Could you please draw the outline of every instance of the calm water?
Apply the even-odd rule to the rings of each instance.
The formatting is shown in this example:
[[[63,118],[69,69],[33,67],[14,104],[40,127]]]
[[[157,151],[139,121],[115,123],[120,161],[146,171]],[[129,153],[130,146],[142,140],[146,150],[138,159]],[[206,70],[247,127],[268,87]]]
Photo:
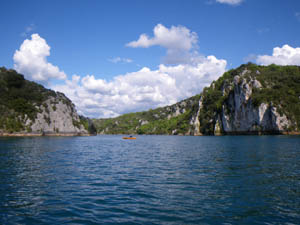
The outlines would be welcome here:
[[[0,224],[200,224],[300,224],[300,137],[272,136],[181,137],[177,136],[138,136],[137,140],[122,140],[120,136],[97,136],[93,137],[0,138]]]

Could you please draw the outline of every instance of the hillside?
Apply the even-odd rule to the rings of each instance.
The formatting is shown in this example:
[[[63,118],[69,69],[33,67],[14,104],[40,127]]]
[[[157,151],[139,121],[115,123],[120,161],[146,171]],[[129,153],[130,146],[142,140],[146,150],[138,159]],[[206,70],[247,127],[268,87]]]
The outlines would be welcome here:
[[[189,123],[191,115],[195,114],[197,110],[197,105],[199,101],[199,96],[195,96],[180,102],[173,105],[142,112],[133,113],[125,114],[119,117],[107,119],[92,119],[97,129],[97,132],[101,134],[185,134],[195,128]]]
[[[13,70],[8,70],[3,67],[0,70],[0,136],[6,136],[10,135],[14,136],[31,135],[89,135],[89,123],[90,125],[89,119],[79,116],[76,111],[74,105],[64,94],[47,89],[36,83],[25,80],[23,75],[19,74]]]
[[[260,66],[250,63],[227,72],[209,87],[205,88],[201,94],[185,100],[171,106],[164,107],[144,112],[126,114],[116,118],[93,120],[96,125],[98,133],[103,134],[167,134],[190,135],[211,135],[234,134],[273,134],[292,133],[299,134],[300,126],[300,67],[296,66],[279,66],[275,65],[265,66]]]

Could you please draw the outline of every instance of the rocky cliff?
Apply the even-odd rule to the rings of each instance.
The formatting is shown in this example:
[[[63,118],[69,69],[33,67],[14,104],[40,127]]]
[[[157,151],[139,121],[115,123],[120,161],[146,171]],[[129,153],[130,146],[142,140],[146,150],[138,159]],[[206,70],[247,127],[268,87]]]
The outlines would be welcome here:
[[[47,89],[33,82],[25,80],[24,77],[13,70],[7,70],[4,68],[0,68],[0,135],[11,136],[40,135],[53,135],[58,136],[62,135],[66,136],[75,135],[89,135],[88,129],[89,125],[88,119],[79,116],[76,111],[74,105],[64,94]]]
[[[222,109],[215,119],[216,127],[220,127],[219,130],[215,128],[214,133],[222,132],[227,133],[234,132],[232,133],[247,132],[280,132],[287,131],[290,127],[292,123],[283,112],[281,116],[277,109],[280,105],[276,107],[272,101],[263,102],[256,106],[253,103],[252,94],[254,89],[261,89],[262,87],[261,83],[256,79],[251,77],[250,81],[247,81],[244,75],[252,72],[246,69],[240,75],[236,75],[232,83],[228,84],[224,84],[222,88],[223,92],[223,96],[227,96],[226,103],[223,104]],[[231,89],[233,90],[229,95]]]
[[[200,129],[200,133],[205,134],[264,134],[299,133],[300,117],[300,71],[299,67],[293,66],[279,66],[273,65],[266,67],[253,64],[242,65],[242,66],[235,70],[228,71],[217,81],[203,91],[202,96],[202,107],[199,114]]]
[[[38,112],[36,116],[33,120],[28,118],[22,121],[25,122],[25,126],[29,126],[31,133],[40,133],[48,135],[56,135],[54,134],[63,135],[87,135],[88,133],[87,129],[83,125],[80,120],[79,116],[76,111],[73,103],[61,93],[56,93],[56,97],[49,96],[49,98],[44,101],[42,105],[38,107]]]
[[[202,135],[245,134],[299,134],[300,126],[300,67],[294,66],[278,66],[274,65],[266,66],[260,66],[249,63],[238,68],[227,72],[209,87],[205,88],[201,94],[180,102],[171,106],[161,108],[140,113],[127,114],[116,118],[95,121],[99,133],[123,133],[156,134]]]

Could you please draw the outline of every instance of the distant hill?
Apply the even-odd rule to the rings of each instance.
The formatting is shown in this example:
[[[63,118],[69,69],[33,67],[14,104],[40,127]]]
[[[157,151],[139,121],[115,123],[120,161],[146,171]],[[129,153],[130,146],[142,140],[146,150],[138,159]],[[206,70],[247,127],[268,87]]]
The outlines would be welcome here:
[[[24,79],[23,75],[19,74],[14,70],[8,70],[3,67],[0,70],[0,136],[7,135],[17,136],[28,135],[87,135],[93,130],[88,118],[80,117],[77,113],[74,104],[62,93],[49,90],[38,84]]]
[[[200,94],[170,106],[160,108],[143,112],[126,114],[119,117],[108,119],[93,119],[99,134],[153,134],[186,135],[211,135],[234,134],[299,134],[300,126],[300,67],[296,66],[279,66],[275,65],[265,66],[259,66],[255,64],[249,63],[224,73],[222,77],[215,81]]]
[[[125,114],[121,116],[115,118],[105,119],[92,119],[97,129],[98,133],[103,134],[187,134],[192,128],[192,124],[190,124],[191,116],[197,113],[198,105],[199,100],[200,96],[195,96],[170,106],[163,107],[152,110],[141,112]]]

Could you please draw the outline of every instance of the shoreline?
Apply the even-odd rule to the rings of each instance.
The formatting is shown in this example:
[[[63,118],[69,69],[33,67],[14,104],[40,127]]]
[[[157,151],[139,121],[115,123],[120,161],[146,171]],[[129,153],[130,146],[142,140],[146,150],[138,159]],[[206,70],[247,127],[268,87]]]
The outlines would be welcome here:
[[[211,135],[205,134],[197,134],[193,135],[187,134],[148,134],[129,134],[119,133],[115,134],[105,133],[98,133],[96,134],[100,136],[103,135],[142,135],[140,136],[147,135],[152,135],[171,136],[199,136],[197,137],[204,136],[276,136],[280,135],[285,136],[291,135],[289,136],[295,136],[300,135],[300,132],[296,131],[292,132],[259,132],[261,133],[255,132],[237,132],[223,133]]]
[[[75,133],[56,133],[50,134],[52,133],[47,134],[41,133],[0,133],[0,137],[67,137],[84,136],[93,136],[93,134]]]
[[[66,137],[87,136],[98,136],[105,135],[130,135],[128,134],[121,134],[123,133],[117,134],[107,134],[99,133],[95,134],[79,133],[7,133],[2,132],[1,134],[0,132],[0,137]],[[250,135],[257,136],[262,136],[269,135],[274,136],[279,135],[288,136],[288,135],[292,136],[296,136],[300,135],[300,132],[292,131],[294,132],[264,132],[260,133],[254,132],[233,132],[221,134],[210,135],[196,134],[198,135],[179,134],[175,135],[169,134],[132,134],[135,135],[156,135],[175,136],[248,136],[246,135],[252,136]]]

